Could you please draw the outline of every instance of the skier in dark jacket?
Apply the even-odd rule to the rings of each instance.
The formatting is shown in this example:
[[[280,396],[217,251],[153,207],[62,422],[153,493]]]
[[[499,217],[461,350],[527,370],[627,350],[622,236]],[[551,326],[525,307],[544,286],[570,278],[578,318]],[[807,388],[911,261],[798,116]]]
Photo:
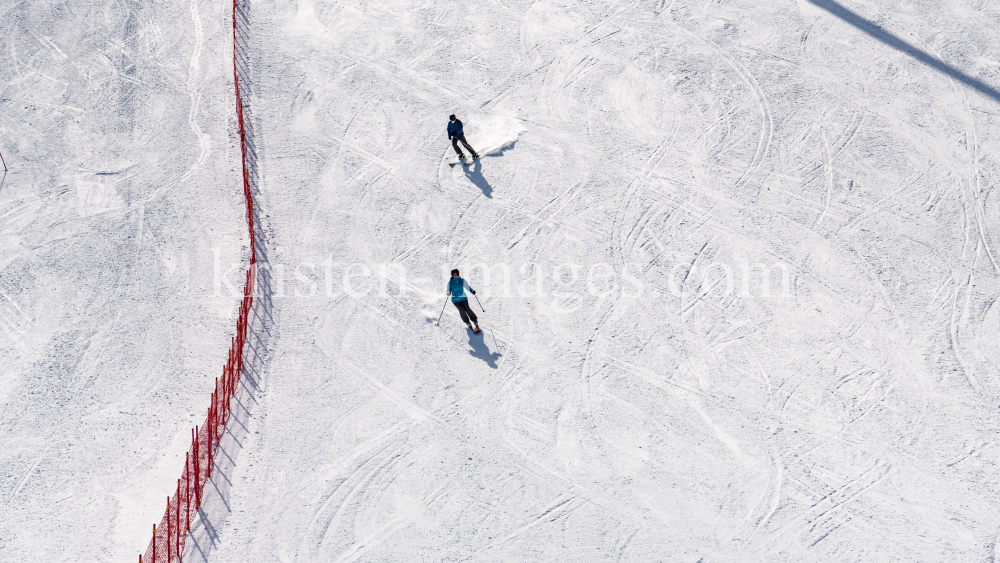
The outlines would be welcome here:
[[[475,334],[480,332],[477,316],[471,308],[465,290],[467,289],[474,295],[476,294],[475,290],[471,288],[465,280],[460,277],[458,268],[451,271],[451,279],[449,280],[447,293],[451,298],[452,302],[458,310],[463,321]],[[475,328],[473,328],[473,323],[475,323]]]
[[[450,121],[447,127],[448,136],[451,141],[454,148],[460,159],[464,159],[465,156],[458,144],[459,140],[471,154],[473,159],[478,159],[479,155],[469,144],[465,139],[462,122],[453,114],[449,116]]]

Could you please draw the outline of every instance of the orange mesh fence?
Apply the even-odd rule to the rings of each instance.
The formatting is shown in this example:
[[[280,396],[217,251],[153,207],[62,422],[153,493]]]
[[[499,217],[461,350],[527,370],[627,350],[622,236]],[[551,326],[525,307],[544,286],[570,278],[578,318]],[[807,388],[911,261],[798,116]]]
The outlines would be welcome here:
[[[188,533],[201,505],[204,487],[211,478],[215,455],[230,415],[230,402],[238,388],[244,366],[244,351],[248,335],[249,320],[254,298],[257,256],[251,186],[251,175],[256,173],[256,154],[244,120],[246,112],[241,84],[249,84],[248,58],[246,49],[249,21],[246,11],[248,0],[233,0],[233,55],[235,92],[242,160],[243,187],[246,204],[246,218],[250,239],[250,262],[236,326],[236,332],[221,378],[216,379],[215,389],[211,396],[206,419],[200,428],[192,429],[192,443],[186,456],[185,465],[173,495],[167,499],[165,512],[159,523],[154,525],[152,539],[144,554],[139,557],[140,563],[172,563],[182,558]]]

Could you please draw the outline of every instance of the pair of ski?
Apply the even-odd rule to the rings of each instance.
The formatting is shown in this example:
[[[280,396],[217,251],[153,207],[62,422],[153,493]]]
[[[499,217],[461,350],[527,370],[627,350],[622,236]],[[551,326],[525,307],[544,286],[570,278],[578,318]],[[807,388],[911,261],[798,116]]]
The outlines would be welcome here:
[[[473,161],[478,160],[480,157],[477,155],[470,160],[465,157],[461,157],[458,162],[449,162],[448,165],[453,168],[455,165],[461,164],[465,167],[471,165]]]
[[[472,324],[467,324],[467,329],[471,331],[474,334],[480,334],[482,331],[481,327],[475,326],[477,327],[473,327]],[[440,326],[440,318],[435,324],[436,326]]]

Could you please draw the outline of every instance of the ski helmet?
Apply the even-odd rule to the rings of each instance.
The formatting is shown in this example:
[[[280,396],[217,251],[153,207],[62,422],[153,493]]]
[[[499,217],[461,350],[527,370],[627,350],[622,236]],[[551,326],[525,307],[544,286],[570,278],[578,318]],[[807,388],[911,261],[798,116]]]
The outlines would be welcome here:
[[[459,270],[457,269],[453,269],[451,272],[452,275],[459,275]]]
[[[451,121],[455,121],[457,119],[455,114],[451,114],[449,117],[449,118]]]

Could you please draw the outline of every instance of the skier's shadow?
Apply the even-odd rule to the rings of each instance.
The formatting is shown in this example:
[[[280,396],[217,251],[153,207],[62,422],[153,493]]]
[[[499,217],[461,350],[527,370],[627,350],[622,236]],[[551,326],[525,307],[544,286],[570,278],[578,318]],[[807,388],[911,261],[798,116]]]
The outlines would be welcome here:
[[[497,360],[501,357],[501,353],[491,353],[485,342],[484,336],[484,332],[474,333],[468,329],[469,339],[469,343],[472,348],[470,355],[486,362],[491,368],[496,369],[498,368]]]
[[[492,193],[493,189],[482,174],[482,157],[475,160],[472,165],[464,168],[465,173],[469,180],[480,189],[487,198],[492,198]]]

